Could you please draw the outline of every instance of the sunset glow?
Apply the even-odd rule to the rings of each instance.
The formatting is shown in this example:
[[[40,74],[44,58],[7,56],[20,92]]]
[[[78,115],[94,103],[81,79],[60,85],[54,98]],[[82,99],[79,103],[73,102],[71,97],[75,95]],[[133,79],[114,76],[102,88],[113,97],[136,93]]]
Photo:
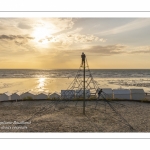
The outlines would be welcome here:
[[[150,18],[0,18],[0,68],[15,68],[50,69],[76,69],[79,67],[81,59],[81,53],[84,52],[87,56],[89,62],[90,68],[101,69],[144,69],[148,69],[150,65],[149,56],[150,58],[150,46],[149,42],[150,28]]]
[[[48,28],[40,27],[36,27],[38,28],[35,28],[32,35],[33,35],[34,38],[35,36],[35,41],[38,43],[43,44],[47,44],[48,42],[49,41],[44,38],[51,36],[49,35],[51,35],[50,30],[46,29]]]

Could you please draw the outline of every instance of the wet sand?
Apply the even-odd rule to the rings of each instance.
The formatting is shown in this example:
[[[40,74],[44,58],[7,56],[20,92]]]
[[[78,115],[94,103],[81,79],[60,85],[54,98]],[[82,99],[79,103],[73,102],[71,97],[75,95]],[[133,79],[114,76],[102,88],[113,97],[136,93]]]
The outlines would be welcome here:
[[[52,93],[56,91],[56,92],[60,93],[61,90],[66,90],[69,86],[73,80],[75,78],[44,78],[40,77],[42,78],[6,78],[0,79],[0,93],[4,93],[8,91],[9,93],[13,93],[17,91],[21,92],[25,92],[31,90],[29,91],[37,93],[39,92],[43,92]],[[142,80],[138,78],[115,78],[95,78],[95,79],[98,83],[100,88],[110,88],[115,89],[119,88],[130,89],[144,89],[145,92],[150,93],[150,87],[149,89],[150,84],[150,80],[148,79],[144,79]]]
[[[90,101],[86,102],[86,113],[87,114],[83,115],[83,107],[82,109],[83,102],[79,101],[68,102],[60,101],[59,102],[53,101],[21,101],[17,102],[0,102],[0,132],[101,132],[150,132],[150,120],[149,116],[150,110],[150,103],[135,102],[123,101],[114,101],[109,103],[113,106],[118,113],[114,112],[112,108],[105,102],[101,101],[97,103],[94,101]]]

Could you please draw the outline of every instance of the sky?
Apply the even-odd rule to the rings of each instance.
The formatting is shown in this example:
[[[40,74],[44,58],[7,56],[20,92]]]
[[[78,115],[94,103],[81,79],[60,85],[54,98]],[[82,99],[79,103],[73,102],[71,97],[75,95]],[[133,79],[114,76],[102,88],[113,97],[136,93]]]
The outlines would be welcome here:
[[[0,69],[78,69],[81,63],[81,53],[84,52],[87,58],[90,69],[150,69],[150,37],[150,18],[39,18],[0,18]]]

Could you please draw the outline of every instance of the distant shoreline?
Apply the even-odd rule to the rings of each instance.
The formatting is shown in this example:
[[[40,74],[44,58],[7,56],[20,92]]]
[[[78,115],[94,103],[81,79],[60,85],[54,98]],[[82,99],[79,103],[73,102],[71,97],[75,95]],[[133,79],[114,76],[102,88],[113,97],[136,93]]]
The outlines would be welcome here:
[[[73,68],[75,69],[68,69],[70,68],[66,69],[65,68],[63,69],[37,69],[23,68],[18,68],[20,69],[14,68],[3,68],[5,69],[0,69],[1,70],[78,70],[78,67],[77,69]],[[150,70],[150,67],[149,69],[147,68],[143,69],[137,68],[139,69],[133,68],[132,68],[126,69],[128,68],[124,69],[122,68],[116,69],[118,68],[110,69],[111,68],[105,69],[98,68],[92,69],[90,67],[90,70]]]

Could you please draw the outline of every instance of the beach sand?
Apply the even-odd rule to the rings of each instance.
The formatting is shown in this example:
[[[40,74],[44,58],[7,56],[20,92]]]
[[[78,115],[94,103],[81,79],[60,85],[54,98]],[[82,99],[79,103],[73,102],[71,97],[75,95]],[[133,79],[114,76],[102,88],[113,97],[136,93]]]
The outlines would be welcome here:
[[[150,120],[149,116],[150,110],[150,103],[138,102],[120,101],[110,102],[111,106],[115,108],[119,114],[114,112],[106,102],[102,101],[97,103],[97,106],[95,101],[90,101],[86,102],[86,113],[87,114],[83,115],[83,107],[82,109],[83,102],[79,101],[80,102],[72,101],[67,102],[61,101],[58,102],[54,101],[41,101],[30,101],[8,102],[0,102],[0,132],[101,132],[150,132]],[[122,116],[125,120],[121,119]]]

